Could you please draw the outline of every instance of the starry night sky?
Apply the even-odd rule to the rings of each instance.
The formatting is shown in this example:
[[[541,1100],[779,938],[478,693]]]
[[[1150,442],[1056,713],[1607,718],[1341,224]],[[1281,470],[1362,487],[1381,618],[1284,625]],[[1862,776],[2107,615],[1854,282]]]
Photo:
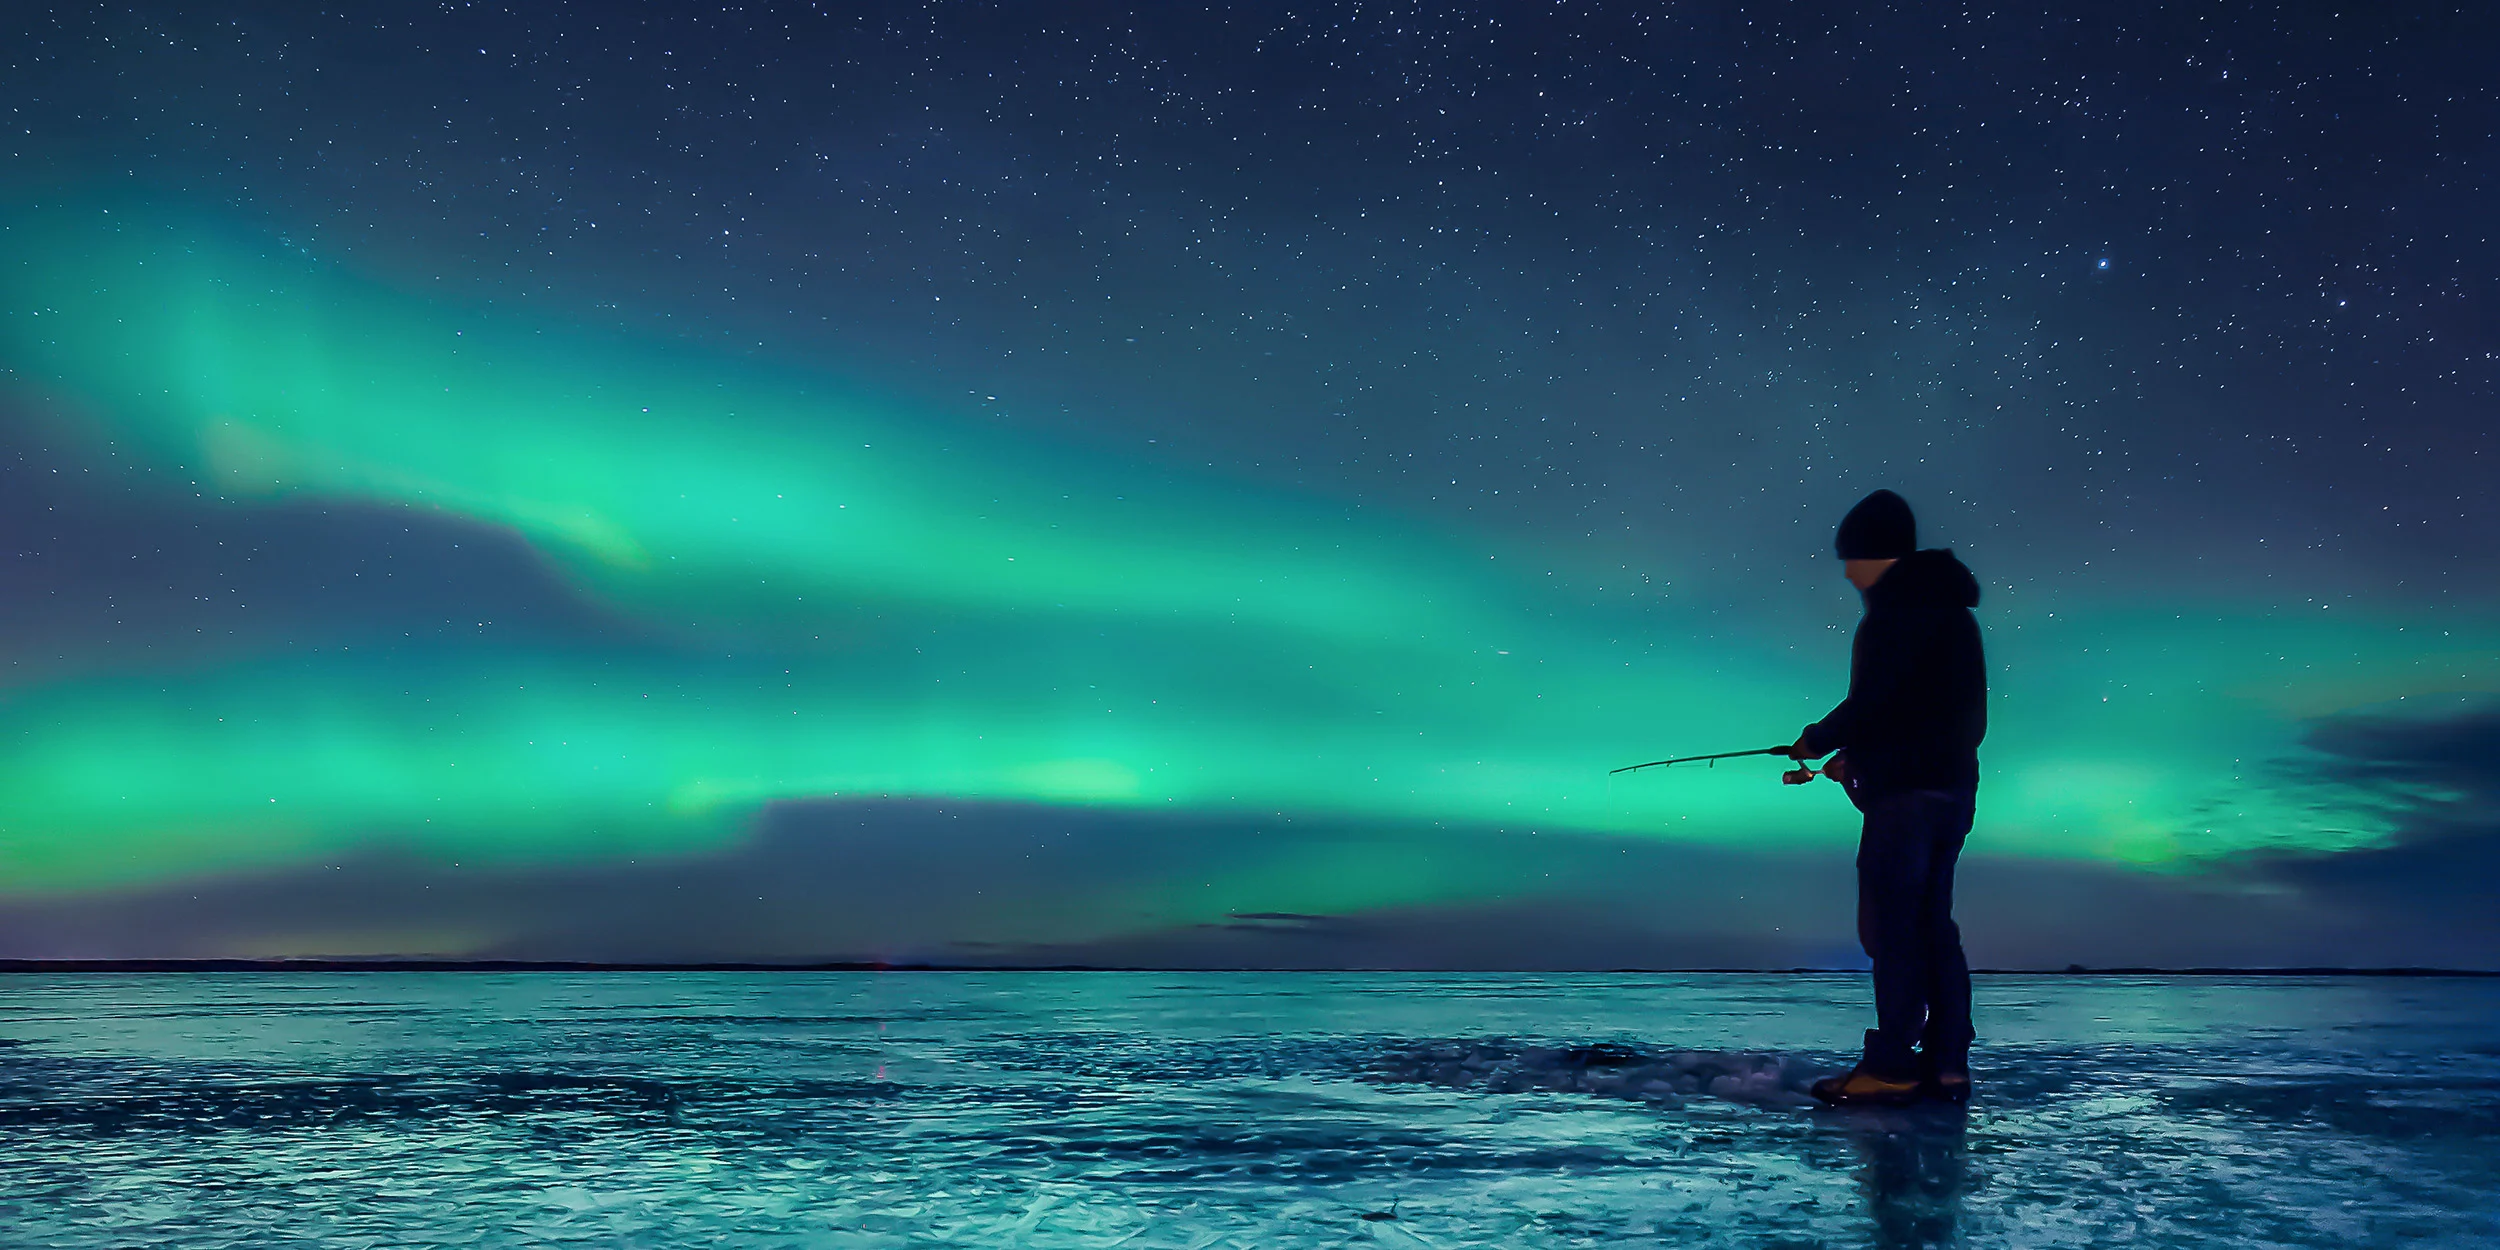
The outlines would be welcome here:
[[[2500,23],[2485,8],[2080,4],[1881,13],[1806,5],[421,5],[26,8],[0,24],[0,957],[335,955],[1444,967],[1851,966],[1850,810],[1834,787],[1781,788],[1772,762],[1611,778],[1639,759],[1785,742],[1839,696],[1857,604],[1828,550],[1837,517],[1870,488],[1896,488],[1984,582],[1993,720],[1961,908],[1977,964],[2500,965],[2500,591],[2495,591]]]

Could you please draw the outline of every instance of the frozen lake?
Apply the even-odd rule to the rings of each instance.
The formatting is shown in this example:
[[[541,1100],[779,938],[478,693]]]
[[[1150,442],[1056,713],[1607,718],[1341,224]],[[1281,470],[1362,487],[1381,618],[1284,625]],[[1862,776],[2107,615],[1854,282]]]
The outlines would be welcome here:
[[[2500,1243],[2500,979],[1983,977],[1972,1109],[1849,1113],[1796,1105],[1803,1080],[1842,1062],[1868,1016],[1862,976],[937,973],[140,975],[0,977],[0,1246],[1178,1247],[1463,1246],[2486,1246]]]

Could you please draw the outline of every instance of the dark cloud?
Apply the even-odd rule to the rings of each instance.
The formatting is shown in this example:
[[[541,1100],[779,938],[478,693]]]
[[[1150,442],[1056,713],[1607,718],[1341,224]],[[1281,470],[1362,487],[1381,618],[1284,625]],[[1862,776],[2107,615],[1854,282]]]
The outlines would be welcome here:
[[[2326,791],[2329,800],[2373,814],[2389,833],[2384,845],[2337,854],[2280,854],[2253,859],[2240,867],[2252,878],[2296,891],[2310,904],[2313,923],[2351,932],[2354,944],[2372,948],[2401,947],[2411,962],[2447,966],[2491,966],[2500,951],[2500,905],[2495,904],[2494,881],[2500,881],[2500,705],[2470,705],[2452,714],[2431,717],[2355,716],[2322,721],[2309,735],[2308,783]]]
[[[457,864],[380,850],[340,862],[107,893],[0,903],[0,957],[115,958],[381,954],[616,961],[869,960],[984,965],[1554,970],[1856,967],[1850,858],[1844,848],[1779,854],[1611,839],[1006,804],[887,802],[784,804],[765,813],[748,840],[707,855],[588,864]],[[1983,966],[2500,966],[2500,942],[2472,887],[2397,888],[2456,865],[2429,843],[2194,876],[1976,854],[1965,863],[1959,908],[1974,962]],[[1298,880],[1312,865],[1349,863],[1385,875],[1376,902],[1325,913],[1291,907],[1283,885],[1271,907],[1254,894],[1227,911],[1192,915],[1182,904],[1203,881]],[[1400,894],[1401,881],[1455,861],[1492,866],[1482,886]]]
[[[2500,824],[2500,706],[2470,705],[2455,713],[2431,717],[2347,716],[2321,722],[2308,734],[2308,745],[2316,751],[2315,779],[2361,791],[2399,819],[2409,840],[2467,830],[2489,831]]]
[[[1030,945],[984,953],[987,959],[1005,963],[1167,967],[1535,971],[1637,968],[1786,968],[1849,963],[1848,915],[1840,911],[1767,908],[1792,922],[1753,930],[1741,899],[1696,916],[1628,898],[1544,897],[1511,900],[1471,901],[1384,908],[1292,924],[1223,923],[1122,935],[1090,943]],[[1833,874],[1817,871],[1812,893],[1829,895]],[[1714,889],[1737,883],[1714,880]]]
[[[577,594],[515,534],[447,513],[333,500],[225,501],[162,472],[139,468],[80,439],[45,437],[40,404],[0,396],[0,644],[10,685],[100,671],[160,670],[225,657],[321,648],[457,644],[617,644],[641,632]]]

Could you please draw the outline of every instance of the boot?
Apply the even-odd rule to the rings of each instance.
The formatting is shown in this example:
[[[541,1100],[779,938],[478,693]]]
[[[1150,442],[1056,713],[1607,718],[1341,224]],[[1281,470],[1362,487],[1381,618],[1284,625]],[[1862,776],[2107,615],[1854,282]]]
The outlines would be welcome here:
[[[1849,1073],[1820,1079],[1809,1088],[1812,1095],[1823,1102],[1838,1106],[1864,1105],[1901,1106],[1915,1102],[1920,1096],[1923,1084],[1918,1073],[1891,1071],[1873,1061],[1877,1034],[1871,1030],[1867,1034],[1867,1054]]]
[[[1922,1092],[1929,1097],[1952,1103],[1967,1103],[1971,1095],[1971,1084],[1966,1051],[1925,1050],[1920,1056],[1922,1073]]]

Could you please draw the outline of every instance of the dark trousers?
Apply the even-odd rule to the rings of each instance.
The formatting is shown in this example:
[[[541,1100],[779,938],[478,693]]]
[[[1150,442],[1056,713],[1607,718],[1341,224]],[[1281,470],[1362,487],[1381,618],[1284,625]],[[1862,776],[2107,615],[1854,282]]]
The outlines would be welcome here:
[[[1867,1036],[1866,1056],[1871,1066],[1890,1075],[1912,1070],[1914,1044],[1923,1045],[1930,1055],[1961,1056],[1973,1040],[1970,979],[1958,928],[1951,916],[1955,865],[1974,816],[1971,792],[1916,790],[1877,797],[1866,803],[1858,860],[1860,938],[1872,963],[1878,1027]]]

